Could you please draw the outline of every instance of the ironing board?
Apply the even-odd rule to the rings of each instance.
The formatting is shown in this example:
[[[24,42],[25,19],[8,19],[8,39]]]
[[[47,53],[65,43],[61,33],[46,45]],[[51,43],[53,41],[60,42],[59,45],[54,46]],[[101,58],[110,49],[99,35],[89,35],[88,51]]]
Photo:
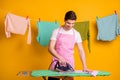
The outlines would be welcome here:
[[[29,74],[33,77],[43,77],[44,80],[46,80],[46,77],[63,77],[63,80],[64,80],[68,77],[82,76],[93,76],[91,74],[84,72],[79,73],[73,72],[58,72],[50,70],[34,70]],[[108,76],[111,74],[109,72],[105,71],[99,71],[97,75],[95,76]]]

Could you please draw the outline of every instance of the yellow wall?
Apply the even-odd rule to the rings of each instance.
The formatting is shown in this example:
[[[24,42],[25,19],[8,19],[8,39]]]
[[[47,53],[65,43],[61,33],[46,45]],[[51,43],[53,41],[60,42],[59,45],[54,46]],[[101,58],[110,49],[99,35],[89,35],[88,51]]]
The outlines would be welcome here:
[[[36,22],[38,18],[45,21],[54,21],[56,20],[60,22],[60,24],[63,24],[64,14],[66,11],[70,10],[74,10],[76,13],[78,18],[77,21],[82,21],[89,20],[90,22],[91,45],[91,47],[92,52],[89,55],[87,47],[87,41],[83,42],[84,47],[85,49],[88,67],[91,69],[108,71],[112,74],[111,75],[106,77],[76,77],[75,80],[119,80],[120,78],[118,74],[119,74],[120,68],[120,40],[120,36],[119,36],[114,40],[110,42],[106,42],[98,41],[96,39],[97,33],[97,29],[95,21],[96,17],[97,16],[101,17],[114,13],[114,10],[116,10],[120,16],[120,0],[0,0],[0,63],[1,61],[0,70],[0,80],[39,80],[42,78],[35,78],[27,76],[28,77],[17,77],[16,75],[19,71],[26,70],[31,71],[29,70],[40,69],[47,69],[49,65],[51,57],[51,56],[48,52],[47,47],[43,47],[38,44],[36,40],[37,33]],[[31,19],[32,35],[32,43],[33,44],[29,45],[26,44],[26,40],[27,34],[23,36],[19,35],[12,34],[12,37],[8,39],[6,38],[4,30],[4,18],[7,12],[10,12],[17,15],[25,17],[27,16]],[[75,49],[75,53],[76,69],[82,69],[80,60],[79,59],[79,55],[78,57],[76,46]]]

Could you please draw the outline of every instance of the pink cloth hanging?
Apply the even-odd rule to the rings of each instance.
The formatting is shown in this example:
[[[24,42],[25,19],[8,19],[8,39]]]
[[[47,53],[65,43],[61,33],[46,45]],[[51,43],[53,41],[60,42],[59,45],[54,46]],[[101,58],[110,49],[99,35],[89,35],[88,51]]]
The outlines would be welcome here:
[[[24,35],[26,31],[26,30],[28,26],[28,38],[27,43],[30,44],[31,44],[31,32],[30,21],[27,17],[27,19],[23,17],[18,16],[10,13],[8,13],[5,18],[5,33],[7,38],[11,37],[11,34],[9,33],[12,33]]]

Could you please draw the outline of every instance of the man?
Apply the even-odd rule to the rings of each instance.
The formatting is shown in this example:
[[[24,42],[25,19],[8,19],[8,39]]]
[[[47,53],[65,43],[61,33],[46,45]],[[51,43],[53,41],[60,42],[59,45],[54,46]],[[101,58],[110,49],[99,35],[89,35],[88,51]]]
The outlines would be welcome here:
[[[66,65],[64,64],[69,63],[74,69],[74,54],[73,56],[74,51],[74,47],[75,43],[77,44],[79,53],[83,66],[83,71],[86,71],[88,72],[91,71],[87,68],[85,55],[82,44],[82,40],[80,35],[79,32],[78,32],[73,28],[74,26],[74,24],[77,18],[75,12],[73,11],[69,11],[65,14],[64,23],[65,21],[64,25],[54,30],[50,40],[49,47],[49,51],[53,57],[52,60],[53,61],[58,60],[61,65]],[[50,70],[54,70],[54,67],[56,63],[54,61],[54,63],[50,65]],[[61,80],[58,78],[48,77],[48,80]],[[69,80],[73,80],[73,77],[68,77],[70,78],[66,78]]]

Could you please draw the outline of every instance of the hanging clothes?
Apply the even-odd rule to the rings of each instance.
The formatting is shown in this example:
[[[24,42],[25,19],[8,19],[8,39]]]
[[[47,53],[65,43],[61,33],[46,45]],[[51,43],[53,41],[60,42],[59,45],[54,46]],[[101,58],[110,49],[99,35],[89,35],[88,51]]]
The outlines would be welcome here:
[[[89,21],[86,21],[82,22],[75,22],[74,28],[79,32],[83,41],[86,40],[88,40],[88,46],[89,52],[91,52],[90,45],[90,36],[89,25]]]
[[[47,46],[49,44],[50,38],[52,34],[52,31],[57,28],[59,27],[59,23],[57,22],[50,22],[38,21],[37,24],[38,30],[38,34],[37,39],[38,43],[42,46]]]
[[[5,33],[7,38],[11,37],[11,34],[9,33],[19,34],[24,35],[27,29],[28,26],[28,38],[27,43],[30,44],[31,44],[31,33],[30,20],[23,17],[19,16],[9,13],[8,13],[5,18],[5,23],[4,21],[5,25]]]
[[[117,14],[113,14],[102,18],[97,18],[96,22],[97,22],[98,33],[97,36],[97,40],[107,41],[111,41],[114,40],[119,33],[117,32],[119,32],[118,21],[118,15]]]

